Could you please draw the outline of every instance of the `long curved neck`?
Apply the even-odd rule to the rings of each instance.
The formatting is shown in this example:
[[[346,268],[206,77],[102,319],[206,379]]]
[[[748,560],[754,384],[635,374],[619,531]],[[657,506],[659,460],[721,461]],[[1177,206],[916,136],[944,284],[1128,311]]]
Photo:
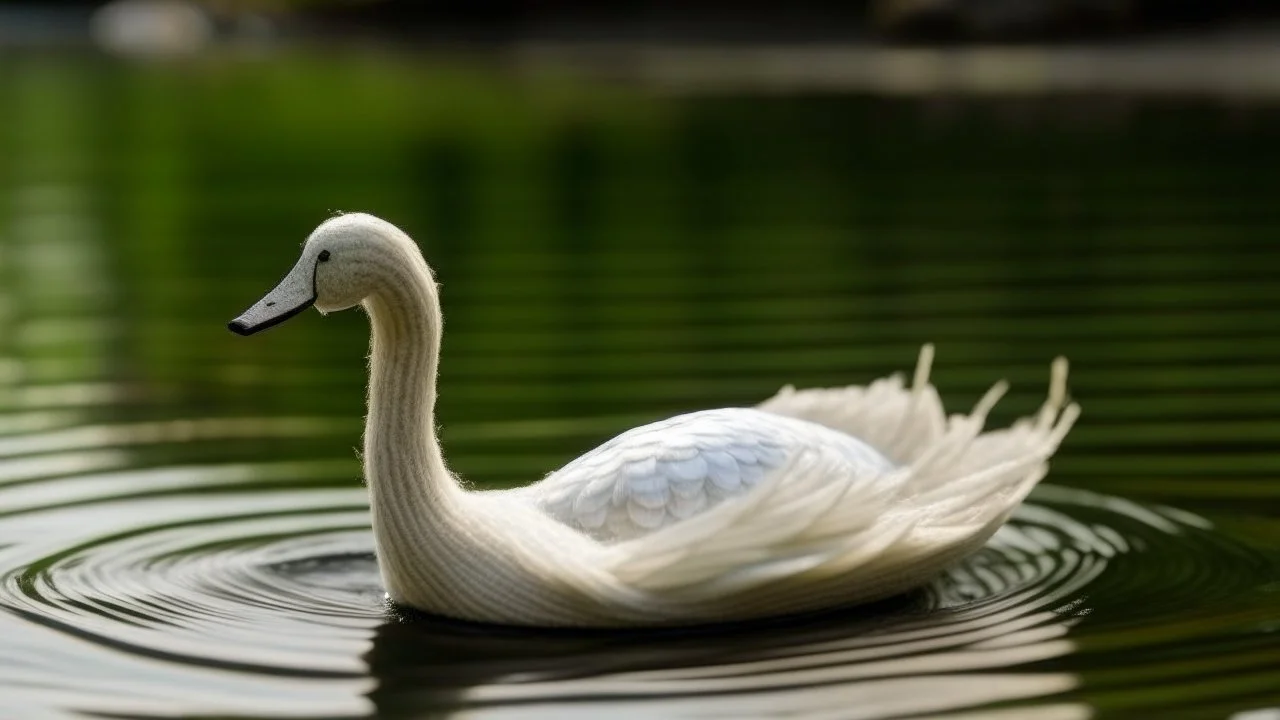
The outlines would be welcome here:
[[[378,270],[384,281],[364,303],[372,324],[371,366],[363,461],[370,495],[375,538],[385,580],[392,589],[403,582],[439,582],[442,567],[457,563],[448,538],[461,521],[462,490],[447,469],[438,442],[434,420],[437,374],[442,321],[435,283],[425,263],[415,252],[389,262]]]

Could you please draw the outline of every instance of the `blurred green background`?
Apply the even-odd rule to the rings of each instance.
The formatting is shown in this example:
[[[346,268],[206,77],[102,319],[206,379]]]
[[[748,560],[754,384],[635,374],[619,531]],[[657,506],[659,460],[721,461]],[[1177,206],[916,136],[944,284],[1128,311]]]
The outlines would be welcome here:
[[[920,343],[938,342],[937,378],[953,408],[962,409],[992,380],[1009,375],[1017,391],[998,420],[1035,406],[1054,354],[1074,360],[1073,388],[1088,412],[1053,477],[1110,491],[1207,502],[1272,496],[1280,394],[1274,385],[1280,293],[1273,282],[1277,125],[1270,105],[1131,98],[888,98],[854,94],[674,95],[551,69],[519,73],[460,55],[296,49],[259,57],[214,57],[161,64],[106,60],[81,52],[11,56],[0,84],[6,196],[2,212],[9,331],[3,339],[25,383],[124,382],[128,399],[208,414],[360,415],[366,328],[358,314],[304,318],[251,342],[233,338],[222,325],[279,278],[312,226],[335,210],[364,210],[390,218],[414,234],[441,277],[448,328],[441,382],[444,431],[473,422],[612,416],[575,436],[494,449],[483,431],[459,431],[451,446],[460,471],[482,481],[519,482],[626,423],[688,408],[757,402],[780,386],[858,383],[911,365]]]

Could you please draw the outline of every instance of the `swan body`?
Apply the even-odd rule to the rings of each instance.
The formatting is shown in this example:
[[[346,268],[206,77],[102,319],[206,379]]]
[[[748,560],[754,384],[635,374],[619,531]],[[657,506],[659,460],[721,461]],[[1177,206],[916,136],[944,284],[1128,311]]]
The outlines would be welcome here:
[[[739,620],[873,601],[909,590],[983,545],[1047,471],[1047,464],[1080,412],[1065,400],[1066,361],[1054,361],[1049,397],[1038,413],[1004,429],[983,432],[984,419],[1006,388],[998,382],[969,414],[947,416],[928,377],[933,348],[925,346],[909,387],[898,374],[864,386],[782,391],[754,408],[727,408],[690,413],[629,430],[529,486],[507,491],[468,492],[447,469],[436,435],[434,409],[442,321],[435,279],[415,243],[398,228],[370,215],[355,213],[330,218],[308,237],[298,262],[276,288],[229,325],[243,335],[270,327],[313,305],[324,313],[362,305],[372,322],[368,410],[363,457],[379,566],[389,597],[395,602],[456,619],[516,625],[602,627],[687,624]]]

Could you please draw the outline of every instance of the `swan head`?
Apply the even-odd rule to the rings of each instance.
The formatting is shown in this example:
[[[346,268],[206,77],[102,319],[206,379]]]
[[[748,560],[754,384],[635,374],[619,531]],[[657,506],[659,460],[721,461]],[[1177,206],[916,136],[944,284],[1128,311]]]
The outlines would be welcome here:
[[[356,306],[378,289],[389,260],[423,262],[416,246],[403,231],[388,222],[364,213],[350,213],[331,218],[317,227],[305,241],[298,261],[277,286],[228,325],[229,330],[241,335],[250,335],[277,325],[313,306],[323,313],[343,310]]]

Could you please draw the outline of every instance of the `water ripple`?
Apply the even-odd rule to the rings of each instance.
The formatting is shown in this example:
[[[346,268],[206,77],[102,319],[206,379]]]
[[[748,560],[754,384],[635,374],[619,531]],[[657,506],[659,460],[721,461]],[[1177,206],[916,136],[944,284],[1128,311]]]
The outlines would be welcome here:
[[[0,624],[10,641],[0,651],[8,693],[0,710],[58,706],[138,715],[200,712],[353,715],[428,707],[475,716],[730,716],[887,717],[928,714],[1050,696],[1068,699],[1019,710],[1017,717],[1073,718],[1088,715],[1086,706],[1068,700],[1082,680],[1070,663],[1096,600],[1136,598],[1140,617],[1174,610],[1192,599],[1241,593],[1251,574],[1239,568],[1263,561],[1223,539],[1200,517],[1081,491],[1043,486],[986,548],[914,594],[868,607],[734,626],[638,633],[536,632],[457,623],[385,607],[361,488],[330,486],[352,467],[335,461],[239,463],[118,470],[120,443],[162,442],[172,431],[141,425],[75,453],[18,456],[0,496],[6,517],[0,536],[0,604],[9,614]],[[58,657],[76,656],[76,667],[96,667],[71,693],[64,688]],[[181,426],[202,436],[238,433],[234,425],[195,421]],[[327,425],[292,421],[273,426],[283,435],[325,432]],[[22,449],[50,450],[66,443],[47,439]],[[58,430],[81,439],[102,432]],[[32,647],[49,660],[31,663]]]

